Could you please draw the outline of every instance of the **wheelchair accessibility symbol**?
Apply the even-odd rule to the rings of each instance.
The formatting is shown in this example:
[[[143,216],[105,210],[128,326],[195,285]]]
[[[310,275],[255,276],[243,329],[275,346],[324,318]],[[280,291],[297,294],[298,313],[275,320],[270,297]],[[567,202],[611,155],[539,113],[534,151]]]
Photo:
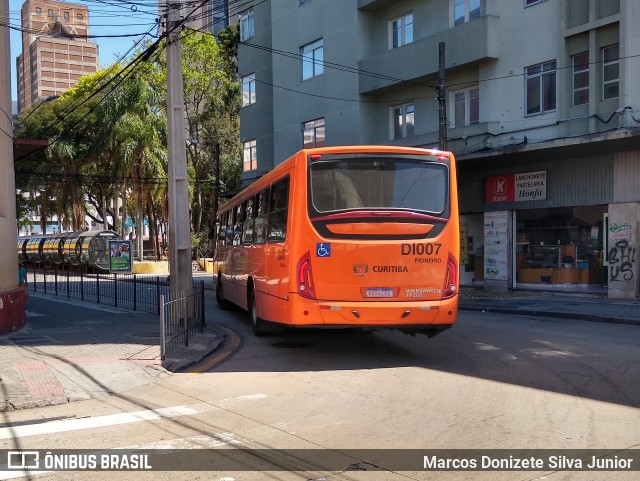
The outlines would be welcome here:
[[[331,245],[328,243],[317,243],[317,257],[330,257],[331,255]]]

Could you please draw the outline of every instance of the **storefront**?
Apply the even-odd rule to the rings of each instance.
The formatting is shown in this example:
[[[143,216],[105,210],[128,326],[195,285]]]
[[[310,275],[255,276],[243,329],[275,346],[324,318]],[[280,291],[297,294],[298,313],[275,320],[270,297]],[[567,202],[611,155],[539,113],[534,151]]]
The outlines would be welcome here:
[[[470,197],[481,193],[484,212],[466,213],[461,209],[461,242],[463,246],[461,262],[461,285],[478,285],[503,288],[540,289],[562,286],[563,290],[602,289],[607,283],[607,222],[608,210],[607,193],[593,182],[593,174],[599,182],[608,182],[606,175],[598,176],[598,171],[604,171],[602,157],[589,161],[584,159],[561,162],[542,161],[535,164],[536,170],[523,169],[507,172],[490,169],[473,175],[467,174],[466,180],[473,179],[475,188],[466,188],[462,196],[462,206],[470,205]],[[586,182],[587,176],[595,187],[591,192],[576,184]]]
[[[606,217],[606,206],[583,206],[552,209],[524,210],[515,212],[515,276],[517,284],[603,284],[603,268],[606,261],[604,254],[603,227]]]

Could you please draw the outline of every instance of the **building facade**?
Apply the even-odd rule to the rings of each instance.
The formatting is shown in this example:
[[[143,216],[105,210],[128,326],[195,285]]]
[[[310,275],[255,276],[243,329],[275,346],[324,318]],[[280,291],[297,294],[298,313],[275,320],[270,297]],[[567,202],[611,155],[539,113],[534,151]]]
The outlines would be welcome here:
[[[586,290],[605,287],[610,297],[633,298],[639,295],[640,261],[640,89],[635,81],[640,73],[640,2],[611,0],[284,0],[276,2],[255,2],[240,15],[239,71],[242,81],[241,139],[244,147],[243,183],[251,182],[304,146],[352,144],[392,144],[436,148],[441,140],[457,156],[463,253],[460,272],[462,284],[480,284],[489,289],[540,287]],[[444,44],[446,139],[439,133],[439,45]]]
[[[18,107],[20,112],[32,105],[49,97],[59,95],[75,85],[81,76],[95,73],[98,69],[99,52],[97,44],[89,41],[89,12],[86,6],[46,0],[27,0],[23,5],[21,11],[22,41],[22,53],[17,57]]]

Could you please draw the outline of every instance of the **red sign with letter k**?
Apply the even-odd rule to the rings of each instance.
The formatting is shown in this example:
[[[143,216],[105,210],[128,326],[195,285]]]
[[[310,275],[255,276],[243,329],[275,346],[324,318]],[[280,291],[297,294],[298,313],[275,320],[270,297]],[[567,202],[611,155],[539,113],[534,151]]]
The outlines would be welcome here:
[[[514,202],[515,196],[515,188],[514,175],[512,174],[489,177],[485,179],[485,202],[488,204],[506,202]]]

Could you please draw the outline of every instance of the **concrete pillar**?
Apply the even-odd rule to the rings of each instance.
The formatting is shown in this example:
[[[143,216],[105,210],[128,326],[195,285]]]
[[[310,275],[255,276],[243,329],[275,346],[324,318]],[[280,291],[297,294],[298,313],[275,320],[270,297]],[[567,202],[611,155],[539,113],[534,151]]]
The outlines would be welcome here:
[[[17,226],[15,192],[15,177],[13,159],[13,147],[11,111],[10,39],[9,28],[5,26],[0,26],[0,253],[0,318],[0,334],[18,329],[24,326],[25,318],[25,303],[22,291],[18,284]],[[9,18],[8,0],[0,0],[0,18],[5,19]]]
[[[639,295],[640,277],[640,261],[639,256],[640,252],[640,203],[621,203],[608,205],[608,225],[607,230],[608,248],[608,297],[619,299],[635,299]]]
[[[620,1],[620,48],[620,80],[621,108],[628,107],[637,108],[640,103],[640,91],[637,87],[638,78],[640,78],[640,64],[637,60],[640,55],[640,23],[638,20],[640,17],[640,2],[634,1]],[[632,127],[636,127],[639,125],[631,118],[632,112],[628,109],[624,111],[621,126]]]

